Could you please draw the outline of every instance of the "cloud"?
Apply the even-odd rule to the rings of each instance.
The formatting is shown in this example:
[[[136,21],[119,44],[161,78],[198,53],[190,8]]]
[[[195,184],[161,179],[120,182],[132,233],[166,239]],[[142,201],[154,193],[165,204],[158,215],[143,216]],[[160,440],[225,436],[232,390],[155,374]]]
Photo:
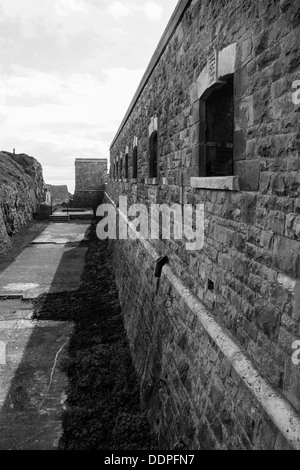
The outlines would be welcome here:
[[[115,123],[123,116],[129,103],[128,96],[133,96],[143,73],[143,69],[133,70],[128,70],[122,67],[105,70],[103,72],[105,78],[101,81],[87,73],[80,73],[74,74],[66,81],[62,78],[32,69],[15,66],[12,68],[17,72],[15,76],[6,78],[6,106],[2,106],[2,114],[9,120],[12,127],[21,126],[28,127],[33,125],[38,126],[42,124],[67,123],[73,125],[77,123],[96,124],[100,126],[102,131],[115,129]]]
[[[15,20],[25,19],[26,21],[40,17],[45,17],[49,21],[49,14],[54,19],[54,15],[61,14],[64,16],[68,13],[88,13],[90,10],[87,2],[83,0],[53,0],[50,2],[47,0],[26,0],[26,2],[23,0],[1,0],[1,9],[4,14],[5,15]]]
[[[58,15],[61,16],[66,16],[71,13],[89,13],[90,9],[87,5],[83,0],[56,0],[55,5],[55,9]]]
[[[114,2],[109,8],[109,12],[116,18],[124,18],[130,16],[134,8],[132,8],[132,5],[125,3],[118,2]]]
[[[144,6],[143,8],[144,12],[149,19],[154,21],[158,21],[161,19],[163,11],[163,8],[159,5],[153,2],[147,2]]]
[[[109,154],[109,146],[129,104],[130,99],[133,95],[143,74],[144,69],[130,70],[121,67],[103,70],[101,75],[105,78],[100,80],[88,73],[79,73],[71,75],[67,81],[55,75],[16,65],[11,67],[14,76],[7,76],[5,80],[6,90],[6,100],[0,104],[1,138],[1,150],[16,148],[18,150],[36,156],[44,167],[45,179],[52,182],[52,176],[61,166],[63,161],[67,160],[69,166],[73,165],[73,160],[77,157],[89,158],[96,157],[108,158]],[[52,169],[50,174],[48,167],[52,161]]]
[[[113,32],[119,35],[125,35],[127,34],[126,31],[118,27],[114,27],[113,29],[112,27],[112,32]]]
[[[0,120],[1,124],[0,149],[28,153],[36,158],[43,164],[45,180],[49,182],[72,180],[74,172],[74,160],[78,157],[108,157],[110,144],[128,107],[170,15],[178,0],[165,0],[160,4],[155,0],[50,0],[0,0]]]
[[[17,34],[21,33],[27,40],[52,34],[54,38],[58,37],[59,41],[66,40],[67,36],[71,37],[87,29],[87,22],[90,23],[94,16],[94,10],[98,11],[93,4],[83,0],[44,0],[6,0],[1,0],[0,5],[0,24],[10,23],[13,27]]]
[[[112,4],[109,8],[110,13],[116,18],[119,19],[126,18],[133,15],[137,13],[141,13],[145,15],[149,19],[153,21],[158,21],[162,18],[163,8],[159,4],[152,2],[147,2],[143,5],[135,3],[123,2],[122,3],[117,1]]]
[[[5,106],[6,102],[6,94],[7,85],[5,80],[0,76],[0,106]]]

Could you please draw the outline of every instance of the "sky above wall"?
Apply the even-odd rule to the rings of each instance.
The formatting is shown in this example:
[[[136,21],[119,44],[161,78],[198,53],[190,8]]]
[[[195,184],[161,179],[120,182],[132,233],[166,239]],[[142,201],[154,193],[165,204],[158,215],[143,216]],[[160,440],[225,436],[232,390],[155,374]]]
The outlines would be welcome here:
[[[0,150],[13,151],[14,147],[17,153],[26,153],[37,158],[43,166],[45,181],[49,184],[67,184],[70,192],[74,191],[75,168],[74,164],[75,158],[108,158],[110,145],[176,5],[179,0],[131,0],[125,1],[97,0],[0,0]]]

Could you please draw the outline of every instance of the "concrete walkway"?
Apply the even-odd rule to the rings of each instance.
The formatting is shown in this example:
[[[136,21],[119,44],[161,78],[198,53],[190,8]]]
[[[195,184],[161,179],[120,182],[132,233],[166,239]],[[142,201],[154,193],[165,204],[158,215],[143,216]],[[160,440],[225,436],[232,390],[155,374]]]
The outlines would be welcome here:
[[[0,297],[20,297],[26,299],[32,299],[37,297],[43,293],[53,293],[58,292],[73,291],[78,289],[84,264],[84,258],[87,250],[87,246],[80,246],[80,243],[85,240],[85,235],[89,225],[80,223],[81,224],[65,224],[50,224],[44,232],[34,240],[0,276]]]
[[[61,361],[66,354],[68,343],[74,327],[71,322],[48,321],[33,321],[33,303],[27,298],[34,298],[41,293],[68,292],[78,289],[84,265],[84,257],[88,247],[82,245],[88,226],[83,224],[50,224],[44,232],[29,246],[21,254],[0,276],[0,450],[23,449],[36,449],[43,450],[56,449],[62,433],[61,415],[65,407],[67,378],[60,368]]]

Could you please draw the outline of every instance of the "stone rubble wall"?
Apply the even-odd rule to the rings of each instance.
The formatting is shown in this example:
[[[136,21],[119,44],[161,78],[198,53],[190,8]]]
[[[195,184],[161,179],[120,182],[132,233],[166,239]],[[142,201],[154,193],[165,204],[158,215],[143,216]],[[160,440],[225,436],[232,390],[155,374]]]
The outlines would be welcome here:
[[[300,199],[299,106],[292,102],[293,82],[299,80],[300,6],[298,1],[250,0],[246,2],[195,0],[190,3],[124,125],[114,140],[111,150],[111,163],[116,162],[129,146],[129,181],[109,181],[107,192],[117,205],[120,194],[128,196],[128,204],[141,203],[173,204],[181,202],[183,181],[183,202],[191,204],[205,204],[205,244],[201,251],[187,252],[182,241],[152,241],[158,253],[168,255],[171,269],[243,349],[263,377],[300,415],[300,367],[292,363],[293,345],[300,337]],[[114,245],[116,274],[125,316],[125,321],[137,370],[142,378],[142,396],[147,404],[152,422],[160,436],[162,448],[170,448],[182,440],[194,448],[286,448],[287,442],[227,362],[181,299],[163,279],[159,294],[155,298],[153,261],[133,243],[116,241]],[[222,191],[191,188],[191,177],[197,176],[197,169],[200,120],[199,104],[193,94],[193,89],[207,62],[207,58],[213,46],[219,51],[236,43],[235,100],[235,173],[240,179],[240,191]],[[155,184],[149,180],[148,128],[154,114],[159,118],[159,177]],[[138,138],[138,180],[132,180],[132,143]],[[167,298],[173,298],[172,307],[166,307]],[[214,290],[209,289],[208,280],[214,281]]]
[[[51,193],[52,202],[53,206],[62,205],[63,203],[67,204],[70,200],[70,195],[68,191],[68,187],[65,185],[47,185],[47,186]]]
[[[36,159],[24,154],[17,155],[6,152],[0,152],[0,253],[5,253],[11,246],[12,238],[16,232],[30,220],[33,218],[34,214],[38,211],[44,196],[44,185],[42,168]]]

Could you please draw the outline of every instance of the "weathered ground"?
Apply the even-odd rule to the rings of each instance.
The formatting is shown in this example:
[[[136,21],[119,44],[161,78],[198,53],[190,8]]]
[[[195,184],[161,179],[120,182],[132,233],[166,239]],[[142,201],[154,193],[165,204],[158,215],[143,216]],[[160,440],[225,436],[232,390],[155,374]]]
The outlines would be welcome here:
[[[85,255],[88,249],[85,237],[89,231],[89,223],[76,222],[68,223],[50,224],[30,245],[26,247],[13,263],[0,275],[0,297],[7,296],[20,296],[27,299],[35,298],[44,293],[51,293],[76,291],[80,285],[81,276],[83,272],[85,261]]]
[[[11,392],[4,405],[7,428],[3,431],[9,447],[5,447],[5,442],[0,448],[37,448],[125,450],[146,449],[154,449],[156,445],[150,430],[145,414],[141,411],[139,396],[139,384],[133,367],[111,265],[111,256],[106,242],[100,241],[96,238],[94,226],[88,240],[81,243],[89,246],[80,287],[74,292],[53,293],[43,294],[31,303],[13,300],[0,302],[2,321],[10,315],[12,303],[6,307],[8,313],[5,314],[4,302],[20,302],[14,308],[22,322],[17,328],[27,327],[26,321],[36,322],[34,333],[27,341],[27,351],[18,367],[11,388],[14,403],[10,402]],[[12,445],[12,433],[19,432],[17,445]],[[43,385],[43,390],[35,390],[33,386],[36,380]],[[3,421],[0,414],[0,435]],[[48,394],[44,401],[45,387]],[[17,417],[17,429],[15,425],[15,417]],[[21,436],[20,428],[26,436]],[[33,317],[29,314],[29,310],[33,312]],[[14,417],[11,411],[17,413]],[[58,411],[64,410],[63,415]],[[32,437],[31,442],[26,439]]]
[[[0,273],[4,271],[19,255],[27,245],[33,241],[47,226],[48,222],[44,221],[40,221],[32,220],[26,224],[26,226],[19,229],[18,233],[14,236],[12,245],[6,254],[0,252]]]
[[[76,293],[51,295],[40,298],[35,302],[36,319],[48,319],[74,322],[75,326],[69,346],[68,355],[63,364],[63,370],[67,373],[69,381],[67,408],[63,417],[63,435],[60,442],[60,449],[136,450],[156,448],[145,414],[140,411],[139,384],[133,367],[128,343],[123,324],[123,319],[112,269],[111,256],[106,242],[97,240],[93,227],[86,261],[85,270],[80,289]]]

